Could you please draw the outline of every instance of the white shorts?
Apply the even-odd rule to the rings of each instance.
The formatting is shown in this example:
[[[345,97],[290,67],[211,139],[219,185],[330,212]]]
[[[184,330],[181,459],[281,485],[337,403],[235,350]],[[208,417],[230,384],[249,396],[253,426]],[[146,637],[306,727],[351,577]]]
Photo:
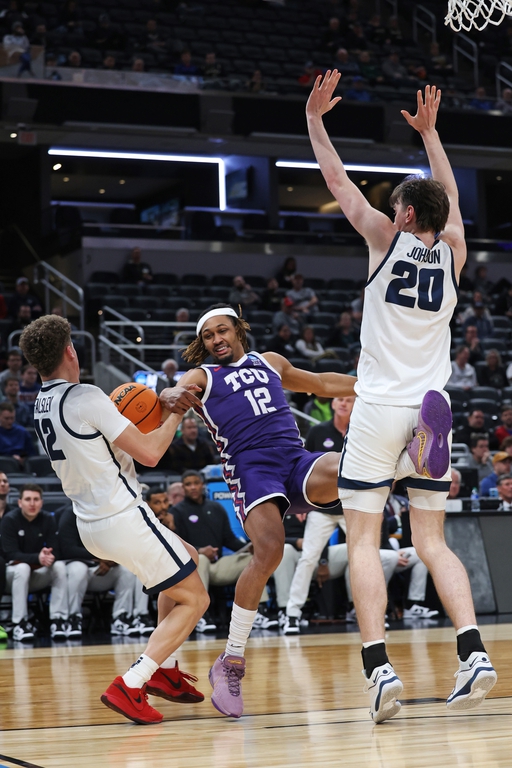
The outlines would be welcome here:
[[[196,569],[195,563],[179,537],[161,523],[144,501],[140,506],[118,514],[92,522],[87,522],[77,519],[77,525],[81,540],[88,551],[98,558],[113,561],[124,566],[137,576],[144,586],[144,591],[149,594],[154,594],[169,588],[180,582]]]
[[[392,484],[395,479],[405,479],[411,506],[427,510],[440,510],[444,508],[451,481],[450,467],[444,477],[438,480],[426,478],[411,470],[412,463],[407,454],[398,461],[406,446],[413,439],[413,431],[418,425],[419,407],[384,405],[368,403],[357,397],[352,413],[340,461],[340,475],[338,481],[340,499],[347,508],[374,513],[382,513]]]

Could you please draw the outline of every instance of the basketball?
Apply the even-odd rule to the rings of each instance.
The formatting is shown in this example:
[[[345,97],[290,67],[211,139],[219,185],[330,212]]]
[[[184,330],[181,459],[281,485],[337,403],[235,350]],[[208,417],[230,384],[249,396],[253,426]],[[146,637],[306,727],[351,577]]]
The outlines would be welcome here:
[[[162,420],[162,409],[159,398],[153,390],[144,385],[133,382],[129,382],[119,386],[109,396],[116,406],[120,413],[130,420],[142,433],[146,434],[157,428],[160,424]]]

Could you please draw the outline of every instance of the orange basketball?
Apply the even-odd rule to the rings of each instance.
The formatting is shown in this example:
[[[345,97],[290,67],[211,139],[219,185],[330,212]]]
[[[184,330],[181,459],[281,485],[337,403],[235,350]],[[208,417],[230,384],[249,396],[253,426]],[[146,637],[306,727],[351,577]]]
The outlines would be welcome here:
[[[162,420],[162,409],[159,398],[154,391],[150,389],[145,385],[133,382],[129,382],[118,387],[109,396],[114,403],[119,411],[135,425],[142,433],[146,434],[157,428],[160,424]]]

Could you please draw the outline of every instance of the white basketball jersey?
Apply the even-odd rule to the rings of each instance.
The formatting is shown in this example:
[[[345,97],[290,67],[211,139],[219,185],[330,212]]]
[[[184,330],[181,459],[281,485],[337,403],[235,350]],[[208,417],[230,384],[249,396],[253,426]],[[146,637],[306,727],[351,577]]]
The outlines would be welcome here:
[[[449,325],[457,300],[458,291],[451,248],[443,241],[437,240],[429,250],[419,238],[410,233],[399,232],[395,237],[386,256],[370,278],[365,289],[363,316],[361,332],[361,354],[357,372],[356,392],[364,400],[371,403],[414,406],[420,404],[428,389],[442,390],[451,374],[450,355],[451,336]]]
[[[58,379],[44,382],[35,403],[34,414],[35,429],[67,496],[72,500],[75,514],[83,521],[88,522],[111,516],[137,506],[142,502],[140,485],[137,480],[133,460],[129,455],[112,444],[126,428],[130,422],[118,412],[112,401],[97,387],[85,384],[74,384]]]

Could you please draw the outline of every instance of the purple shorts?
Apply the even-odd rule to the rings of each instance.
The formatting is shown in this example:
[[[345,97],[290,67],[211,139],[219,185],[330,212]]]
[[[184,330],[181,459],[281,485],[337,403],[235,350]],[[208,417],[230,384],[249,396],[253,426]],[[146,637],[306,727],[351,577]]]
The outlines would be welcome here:
[[[319,452],[311,452],[299,447],[277,446],[279,447],[243,451],[223,464],[224,477],[231,493],[237,516],[242,526],[252,508],[268,500],[275,500],[282,513],[288,512],[299,514],[315,509],[330,509],[339,506],[339,499],[334,499],[332,503],[324,505],[315,505],[308,498],[306,492],[306,482],[316,462],[325,453]]]

